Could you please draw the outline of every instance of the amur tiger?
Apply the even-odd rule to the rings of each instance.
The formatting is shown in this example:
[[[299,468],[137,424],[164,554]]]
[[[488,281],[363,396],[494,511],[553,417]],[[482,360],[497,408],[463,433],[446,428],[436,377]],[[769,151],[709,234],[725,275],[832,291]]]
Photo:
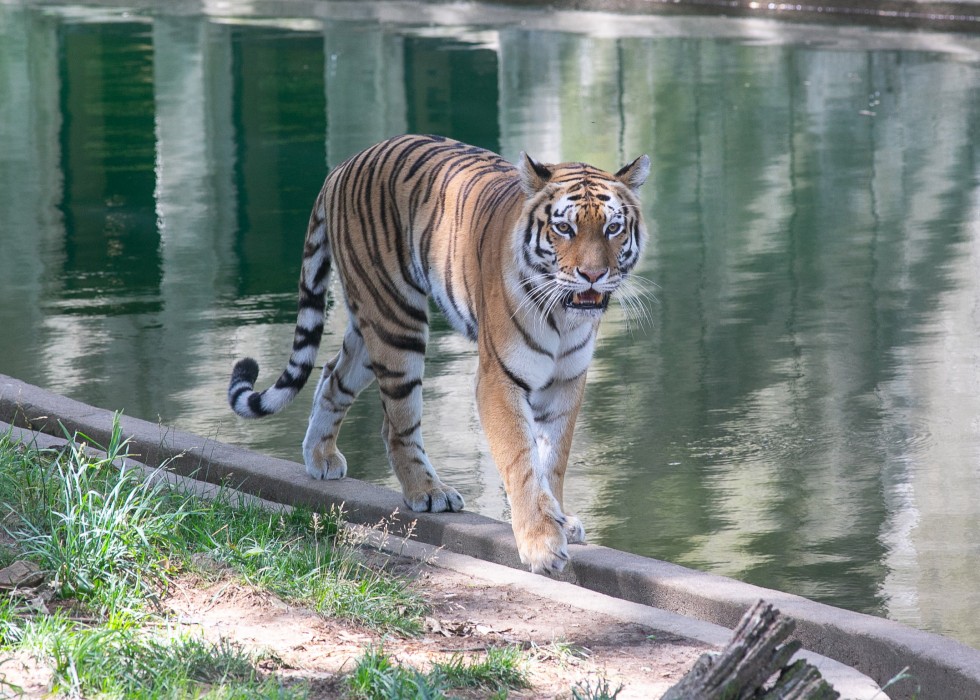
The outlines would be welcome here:
[[[303,253],[297,321],[289,363],[272,388],[255,392],[258,364],[249,357],[234,364],[227,400],[240,417],[260,417],[278,412],[296,396],[311,375],[323,329],[328,278],[337,267],[350,316],[339,353],[323,368],[302,448],[307,472],[316,479],[344,478],[348,464],[336,445],[341,424],[353,400],[375,379],[379,382],[384,414],[382,432],[391,466],[400,481],[406,506],[415,511],[460,511],[465,505],[458,491],[442,482],[425,451],[422,434],[422,379],[429,324],[428,300],[431,296],[452,326],[477,344],[479,363],[476,388],[479,416],[508,496],[521,560],[536,572],[559,572],[569,559],[567,543],[585,541],[581,520],[563,511],[563,479],[601,315],[641,256],[647,235],[636,193],[649,173],[649,157],[642,156],[612,175],[584,163],[541,164],[522,153],[516,166],[491,152],[442,137],[409,135],[386,140],[348,159],[329,173],[311,214]]]

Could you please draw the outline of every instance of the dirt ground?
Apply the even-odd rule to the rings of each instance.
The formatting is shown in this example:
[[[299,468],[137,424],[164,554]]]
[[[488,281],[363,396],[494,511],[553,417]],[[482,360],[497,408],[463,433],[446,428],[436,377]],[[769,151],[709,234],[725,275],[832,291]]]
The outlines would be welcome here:
[[[344,676],[369,646],[382,644],[386,653],[399,662],[425,671],[430,663],[449,660],[454,654],[478,654],[493,646],[518,645],[527,651],[532,688],[510,691],[510,698],[571,698],[574,684],[590,681],[594,688],[601,677],[609,680],[611,690],[622,685],[618,698],[657,699],[684,674],[707,647],[700,643],[537,596],[515,587],[490,584],[468,575],[409,560],[400,563],[430,606],[425,633],[412,639],[380,634],[355,623],[328,618],[301,607],[289,605],[269,593],[244,586],[231,573],[203,576],[188,573],[175,581],[163,604],[179,629],[236,642],[246,648],[271,652],[263,670],[284,678],[308,681],[313,699],[344,697]],[[27,659],[17,658],[0,663],[0,678],[23,688],[25,698],[45,697],[50,677]],[[455,692],[460,698],[482,698],[491,694],[487,690]]]
[[[606,677],[614,687],[625,685],[618,698],[657,698],[680,678],[706,648],[702,644],[535,596],[513,587],[490,585],[466,575],[426,565],[416,573],[415,584],[431,606],[424,635],[417,638],[385,637],[384,650],[399,662],[425,670],[431,661],[446,661],[455,653],[477,654],[492,646],[521,645],[531,657],[531,689],[510,692],[510,698],[569,698],[574,683]],[[355,624],[331,619],[285,604],[267,593],[257,592],[226,581],[203,585],[201,581],[186,580],[168,600],[168,605],[185,623],[197,626],[206,634],[232,639],[248,647],[272,649],[283,665],[275,671],[285,678],[302,678],[312,683],[311,698],[335,698],[343,696],[343,675],[350,670],[367,647],[383,642],[377,633]],[[469,697],[483,697],[490,693],[483,691]]]

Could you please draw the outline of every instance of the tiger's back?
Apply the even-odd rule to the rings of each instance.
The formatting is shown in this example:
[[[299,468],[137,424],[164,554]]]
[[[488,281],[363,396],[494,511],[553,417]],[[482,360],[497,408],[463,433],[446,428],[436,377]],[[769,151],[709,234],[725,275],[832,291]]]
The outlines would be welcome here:
[[[559,570],[567,559],[567,543],[585,537],[578,520],[562,512],[562,480],[600,316],[637,261],[646,236],[635,193],[650,168],[645,155],[614,175],[584,164],[543,165],[523,156],[517,167],[486,150],[435,136],[404,136],[382,142],[350,158],[329,174],[312,211],[304,247],[297,322],[290,361],[272,388],[256,393],[257,363],[247,358],[234,366],[228,400],[240,416],[257,417],[277,412],[295,397],[310,376],[323,330],[326,291],[331,271],[337,268],[350,314],[341,349],[323,369],[303,447],[307,471],[314,478],[341,478],[348,467],[335,442],[350,403],[373,381],[378,380],[384,411],[382,435],[407,505],[414,510],[453,511],[464,507],[460,494],[440,481],[425,452],[421,430],[423,368],[428,335],[428,297],[432,297],[453,328],[477,343],[480,360],[477,393],[480,416],[509,497],[522,558],[536,570]]]
[[[476,341],[477,321],[474,312],[480,298],[478,259],[499,259],[493,254],[503,241],[520,208],[521,192],[517,169],[494,152],[443,138],[406,136],[386,141],[348,160],[328,177],[316,211],[329,219],[328,224],[348,305],[356,316],[367,304],[383,310],[394,326],[411,327],[407,319],[426,320],[426,296],[431,296],[454,329]]]

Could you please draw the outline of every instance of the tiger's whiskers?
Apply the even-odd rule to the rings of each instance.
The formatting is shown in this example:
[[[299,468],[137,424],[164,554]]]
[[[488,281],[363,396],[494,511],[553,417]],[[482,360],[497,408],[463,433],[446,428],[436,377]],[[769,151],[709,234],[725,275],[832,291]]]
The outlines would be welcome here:
[[[631,333],[637,330],[641,330],[648,325],[652,326],[652,319],[649,306],[650,301],[659,305],[660,301],[650,287],[660,288],[656,283],[638,275],[632,274],[625,278],[616,295],[622,309],[627,330]],[[631,324],[635,322],[635,327]]]

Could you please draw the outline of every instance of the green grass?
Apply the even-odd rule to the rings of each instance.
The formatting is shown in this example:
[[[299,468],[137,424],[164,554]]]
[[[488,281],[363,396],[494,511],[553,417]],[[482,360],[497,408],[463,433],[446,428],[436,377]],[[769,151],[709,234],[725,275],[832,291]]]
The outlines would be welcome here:
[[[573,700],[615,700],[624,687],[621,683],[614,690],[609,680],[603,677],[598,677],[593,686],[593,681],[586,679],[576,684],[572,689],[572,696]]]
[[[528,687],[527,657],[517,646],[489,648],[484,658],[475,661],[469,660],[461,655],[455,655],[447,662],[434,664],[434,669],[450,687],[494,689],[503,688],[523,688]]]
[[[336,513],[323,514],[300,508],[273,512],[257,506],[235,506],[227,496],[205,501],[185,493],[161,480],[145,480],[141,471],[114,466],[126,457],[117,422],[103,458],[91,457],[76,443],[57,453],[15,449],[8,436],[0,436],[0,502],[7,512],[0,513],[7,532],[21,544],[19,556],[33,560],[46,571],[61,597],[77,599],[104,615],[128,612],[135,615],[165,589],[169,577],[178,570],[192,567],[201,554],[239,573],[249,583],[324,614],[355,620],[382,631],[418,634],[424,603],[402,580],[364,566],[338,536],[341,517]]]
[[[381,648],[370,648],[365,652],[348,678],[349,695],[356,700],[441,700],[452,697],[446,693],[455,688],[476,688],[485,690],[494,698],[506,698],[508,689],[529,687],[527,659],[517,647],[490,648],[482,659],[471,661],[460,655],[455,655],[447,662],[434,664],[431,672],[423,673],[409,666],[397,665]]]
[[[40,564],[60,597],[77,599],[105,614],[138,607],[166,580],[170,558],[179,546],[175,531],[185,513],[181,507],[161,508],[168,498],[163,485],[142,480],[134,469],[117,469],[111,463],[124,457],[117,421],[104,458],[90,457],[80,445],[73,443],[60,452],[15,451],[6,436],[0,439],[0,501],[5,505],[4,522],[9,535],[18,542],[19,555]]]
[[[284,692],[290,692],[286,697],[302,697],[306,691],[301,687],[287,691],[274,679],[262,679],[254,667],[258,660],[226,641],[215,643],[193,638],[166,640],[149,637],[135,630],[100,629],[75,631],[57,638],[52,653],[55,675],[54,690],[69,695],[99,694],[114,697],[192,697],[204,690],[220,688],[223,696],[252,695],[256,697],[283,697]]]
[[[409,590],[404,581],[369,568],[352,555],[339,535],[339,517],[337,513],[322,514],[302,509],[273,512],[254,506],[235,507],[220,499],[190,513],[183,523],[183,535],[198,553],[206,555],[216,563],[232,567],[251,584],[271,591],[285,599],[308,607],[323,614],[355,620],[379,630],[412,635],[421,631],[420,619],[426,609],[420,598]]]
[[[130,621],[111,620],[106,624],[93,627],[80,624],[59,613],[47,616],[26,617],[18,613],[10,599],[0,599],[0,622],[3,632],[3,648],[22,651],[47,660],[53,674],[51,692],[70,697],[142,698],[304,698],[308,692],[306,686],[283,687],[275,678],[262,678],[256,669],[256,663],[262,660],[225,641],[215,643],[191,637],[157,637],[145,628]]]
[[[166,631],[155,605],[175,576],[191,569],[205,576],[230,576],[326,615],[354,620],[384,634],[411,635],[420,631],[425,605],[403,580],[363,565],[336,512],[322,513],[300,508],[271,511],[255,505],[238,505],[226,494],[205,501],[161,480],[146,480],[141,470],[118,467],[127,457],[117,422],[103,456],[94,456],[77,443],[92,441],[82,435],[61,451],[40,451],[15,445],[9,435],[0,434],[0,526],[16,545],[0,546],[0,566],[25,557],[42,566],[55,597],[53,614],[37,614],[22,597],[0,596],[0,652],[23,652],[43,661],[53,673],[52,692],[72,697],[139,698],[282,699],[305,698],[310,690],[303,684],[284,685],[274,676],[257,671],[263,659],[227,641],[214,642]],[[501,647],[477,656],[454,655],[425,672],[395,663],[380,647],[367,650],[347,677],[348,697],[363,700],[450,698],[454,688],[500,700],[511,690],[529,687],[529,656],[516,647]],[[615,698],[619,691],[601,681],[576,685],[573,698]],[[0,695],[14,690],[0,669]]]
[[[918,682],[914,674],[910,673],[910,667],[906,666],[888,681],[872,698],[876,698],[880,695],[884,696],[885,691],[897,684],[909,681],[915,685],[915,690],[911,692],[911,699],[916,700],[921,692],[921,686]]]
[[[371,648],[365,652],[346,681],[350,697],[357,700],[442,700],[446,698],[444,686],[439,679],[429,677],[412,668],[396,665],[382,650]]]
[[[35,561],[45,572],[59,612],[39,616],[19,598],[0,596],[0,652],[25,652],[43,660],[54,672],[54,691],[70,696],[127,698],[297,698],[308,694],[305,686],[284,687],[273,677],[265,677],[256,670],[260,660],[227,642],[213,643],[193,637],[172,637],[161,631],[154,605],[177,573],[200,566],[206,559],[250,584],[328,615],[352,619],[384,633],[413,634],[419,630],[424,604],[405,582],[361,564],[353,546],[344,542],[339,516],[298,509],[272,512],[257,506],[235,506],[227,496],[205,501],[160,480],[146,480],[141,470],[118,467],[126,460],[125,445],[117,422],[103,456],[93,456],[77,443],[94,443],[83,435],[61,451],[41,451],[16,445],[9,435],[0,435],[0,525],[17,547],[0,549],[3,565],[17,558]]]

